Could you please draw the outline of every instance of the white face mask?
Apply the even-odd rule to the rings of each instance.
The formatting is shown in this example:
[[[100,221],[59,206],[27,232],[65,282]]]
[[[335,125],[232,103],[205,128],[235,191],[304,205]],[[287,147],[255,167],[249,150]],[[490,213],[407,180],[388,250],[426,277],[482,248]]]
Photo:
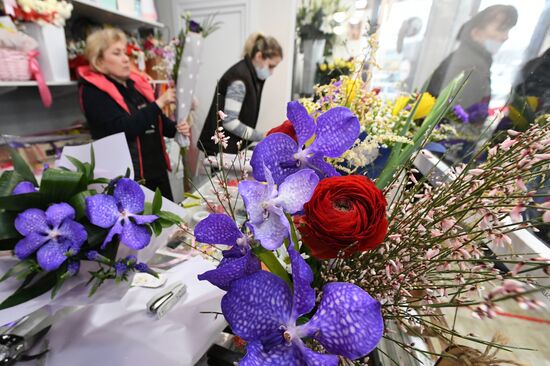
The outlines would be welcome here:
[[[260,80],[266,80],[270,75],[269,67],[265,66],[260,68],[256,67],[255,68],[255,69],[257,76]]]
[[[483,44],[487,51],[493,55],[497,53],[503,44],[503,42],[497,41],[493,39],[488,39],[484,41]]]

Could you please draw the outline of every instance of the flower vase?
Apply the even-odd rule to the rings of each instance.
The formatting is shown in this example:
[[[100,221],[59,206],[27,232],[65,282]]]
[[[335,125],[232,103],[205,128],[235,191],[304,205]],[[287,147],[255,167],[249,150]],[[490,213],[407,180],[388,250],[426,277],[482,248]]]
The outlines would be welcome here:
[[[326,41],[323,37],[318,39],[302,39],[302,46],[304,57],[303,71],[302,78],[301,93],[311,95],[313,92],[313,88],[315,80],[315,76],[317,68],[317,64],[322,60]]]
[[[55,26],[50,24],[45,25],[41,25],[34,23],[26,23],[24,32],[37,41],[39,54],[37,58],[45,80],[48,81],[70,81],[70,76],[68,62],[68,55],[66,47],[65,33],[64,28]]]

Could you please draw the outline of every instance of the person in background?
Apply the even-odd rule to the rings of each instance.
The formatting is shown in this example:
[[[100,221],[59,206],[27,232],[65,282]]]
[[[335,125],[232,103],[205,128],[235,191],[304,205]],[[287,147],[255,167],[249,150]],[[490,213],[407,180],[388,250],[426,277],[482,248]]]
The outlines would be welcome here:
[[[237,142],[243,140],[243,147],[253,142],[260,141],[265,135],[255,129],[258,119],[262,92],[265,81],[273,72],[275,68],[281,61],[283,57],[283,52],[279,43],[275,38],[258,33],[254,33],[247,39],[243,53],[243,59],[227,70],[220,79],[210,108],[203,127],[198,143],[198,148],[208,155],[214,155],[219,152],[219,148],[211,138],[215,133],[219,118],[218,111],[223,111],[226,115],[222,122],[226,137],[229,136],[228,145],[224,152],[235,154],[238,150]]]
[[[459,47],[442,62],[433,73],[426,91],[437,97],[443,89],[447,85],[462,72],[471,73],[461,95],[456,102],[467,110],[471,108],[479,115],[478,120],[473,122],[481,122],[487,114],[487,108],[491,95],[490,69],[493,61],[493,57],[508,38],[509,31],[516,25],[518,17],[517,11],[513,6],[503,5],[494,5],[483,10],[474,16],[462,26],[458,33],[457,38],[460,42]],[[478,113],[479,105],[483,105],[485,113]]]
[[[515,92],[519,95],[525,97],[537,97],[539,102],[540,107],[538,109],[546,113],[550,108],[550,49],[547,49],[542,55],[527,62],[520,72],[519,79],[515,87]]]
[[[139,73],[131,71],[129,58],[126,52],[126,36],[121,30],[112,28],[97,31],[88,36],[86,43],[86,56],[90,65],[78,68],[81,106],[88,122],[93,140],[121,132],[125,133],[131,156],[136,180],[145,180],[144,185],[154,191],[158,187],[165,198],[172,199],[172,194],[167,173],[170,164],[165,148],[164,137],[175,137],[176,131],[189,136],[189,126],[185,120],[178,124],[163,114],[163,108],[176,102],[175,90],[171,88],[155,100],[153,90],[146,77]]]

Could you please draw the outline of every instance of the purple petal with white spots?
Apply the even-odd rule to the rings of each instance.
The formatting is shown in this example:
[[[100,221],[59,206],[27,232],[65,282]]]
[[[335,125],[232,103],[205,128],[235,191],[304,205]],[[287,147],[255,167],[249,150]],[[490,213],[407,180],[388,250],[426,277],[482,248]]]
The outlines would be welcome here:
[[[121,178],[117,183],[113,195],[118,203],[126,210],[131,213],[135,214],[140,213],[144,210],[144,206],[145,196],[143,191],[138,183],[130,179],[126,178]]]
[[[32,232],[22,239],[15,245],[14,250],[15,254],[18,258],[22,260],[28,257],[36,251],[45,243],[49,240],[48,236],[40,234],[36,232]]]
[[[49,228],[47,224],[47,219],[44,211],[35,208],[31,208],[24,211],[17,216],[14,222],[15,227],[18,232],[22,235],[26,236],[34,232],[41,233],[45,233],[49,231]]]
[[[129,220],[125,220],[120,237],[122,243],[131,248],[136,250],[140,250],[147,246],[151,239],[151,234],[148,229],[144,226],[137,225],[133,223]]]
[[[315,292],[311,286],[311,284],[314,278],[312,270],[299,253],[295,250],[293,245],[289,245],[287,249],[290,259],[292,271],[292,276],[294,288],[293,299],[293,307],[291,317],[291,321],[295,321],[302,315],[309,313],[315,305]]]
[[[266,137],[258,144],[254,150],[250,163],[253,169],[253,176],[258,181],[266,181],[263,164],[270,170],[276,184],[280,184],[286,177],[299,169],[294,158],[294,154],[298,152],[298,146],[294,140],[288,135],[281,133],[275,133]]]
[[[45,213],[47,218],[48,223],[52,225],[55,228],[59,227],[60,224],[66,219],[74,220],[75,216],[75,211],[73,207],[66,203],[60,203],[56,204],[49,206]]]
[[[154,215],[133,215],[132,217],[136,224],[140,225],[152,223],[158,219],[158,216]]]
[[[309,201],[319,181],[318,177],[314,171],[310,169],[304,169],[288,176],[279,187],[278,199],[282,202],[282,206],[285,212],[293,214],[302,210],[305,203]]]
[[[308,139],[312,137],[315,132],[316,126],[314,120],[308,113],[305,107],[301,105],[298,101],[292,101],[287,104],[287,118],[291,121],[296,133],[298,140],[298,146],[303,146]]]
[[[328,352],[344,356],[353,360],[367,355],[376,347],[384,333],[384,323],[381,312],[381,305],[367,293],[357,286],[349,283],[335,283],[326,284],[323,288],[323,296],[317,311],[310,321],[304,325],[310,335],[320,342]]]
[[[313,153],[319,153],[324,156],[334,158],[338,157],[351,147],[358,137],[360,132],[360,124],[356,116],[350,110],[345,107],[335,107],[320,115],[317,119],[316,138],[308,150]]]
[[[121,235],[123,228],[122,224],[122,220],[118,220],[112,227],[109,231],[107,236],[102,244],[101,249],[104,249],[108,243],[110,243],[115,235]]]
[[[242,257],[229,257],[223,258],[219,265],[216,269],[208,271],[198,276],[198,280],[205,280],[218,287],[223,290],[228,291],[233,281],[237,280],[260,270],[261,266],[259,259],[248,250]]]
[[[269,250],[274,250],[281,246],[284,239],[288,237],[289,233],[289,224],[284,214],[283,213],[277,214],[273,212],[269,212],[268,218],[258,223],[251,223],[254,233],[254,237],[258,240],[263,247]]]
[[[75,250],[75,251],[79,251],[82,244],[86,241],[87,237],[87,233],[83,225],[79,223],[72,220],[65,220],[59,228],[59,232],[64,238],[72,243],[71,248]]]
[[[52,240],[48,243],[40,248],[37,253],[37,261],[41,268],[48,272],[58,269],[62,263],[66,261],[68,257],[64,254],[69,250],[71,243],[68,241],[61,243]]]
[[[272,348],[268,353],[264,352],[261,342],[252,342],[247,345],[247,353],[243,359],[239,362],[239,366],[303,366],[303,362],[298,350],[292,345],[281,344]]]
[[[254,181],[241,181],[238,186],[238,190],[240,195],[241,195],[251,222],[253,223],[262,222],[263,220],[264,210],[261,206],[261,202],[266,198],[268,189],[267,185]]]
[[[26,181],[23,181],[18,183],[15,187],[12,192],[12,195],[16,195],[23,194],[32,193],[37,191],[36,187],[30,182]]]
[[[102,228],[108,228],[114,226],[120,215],[120,213],[117,207],[115,198],[113,196],[101,194],[97,194],[86,198],[86,212],[89,219],[92,224]]]
[[[279,331],[281,326],[288,324],[292,301],[289,286],[280,277],[265,271],[259,271],[233,282],[230,289],[222,299],[221,305],[224,316],[234,333],[247,341],[252,341],[267,337]]]
[[[236,224],[228,215],[222,214],[210,214],[210,215],[198,223],[194,229],[194,233],[196,240],[202,243],[213,244],[221,244],[233,246],[236,244],[237,240],[243,236]]]
[[[330,354],[320,354],[306,347],[301,340],[295,340],[294,343],[296,348],[301,352],[301,356],[306,366],[339,366],[339,360],[338,356]]]
[[[309,158],[308,159],[308,163],[312,165],[312,169],[316,172],[319,178],[322,179],[335,176],[340,176],[340,175],[333,166],[325,161],[322,155],[316,154]]]

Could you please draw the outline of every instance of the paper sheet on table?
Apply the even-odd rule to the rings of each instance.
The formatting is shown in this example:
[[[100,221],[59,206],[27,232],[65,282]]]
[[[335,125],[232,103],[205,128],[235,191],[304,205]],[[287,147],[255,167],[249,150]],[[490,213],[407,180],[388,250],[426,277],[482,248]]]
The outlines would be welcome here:
[[[75,158],[82,162],[90,162],[90,146],[93,146],[95,158],[95,165],[94,176],[112,179],[125,174],[128,168],[130,169],[130,179],[134,178],[133,166],[127,142],[124,133],[118,133],[95,141],[91,143],[77,146],[64,146],[61,158],[56,161],[56,166],[75,170],[73,164],[68,160],[66,156],[70,156]]]
[[[78,275],[67,280],[53,301],[49,292],[22,304],[0,311],[0,325],[16,320],[47,305],[52,313],[63,307],[114,302],[119,300],[126,294],[133,277],[131,273],[128,283],[115,284],[114,281],[108,281],[102,285],[93,297],[88,297],[89,287],[85,285],[89,278],[88,271],[97,269],[97,264],[82,260],[80,271]],[[110,178],[114,178],[125,173],[127,165],[131,167],[131,160],[124,134],[117,134],[94,142],[94,151],[96,163],[95,175]],[[161,236],[153,237],[149,245],[142,250],[135,252],[121,243],[116,257],[121,258],[131,254],[135,254],[140,262],[146,262],[150,260],[158,249],[165,244],[178,228],[172,227],[162,231]],[[90,162],[90,144],[77,146],[65,147],[59,160],[63,166],[73,170],[75,169],[65,156],[70,155],[84,162]],[[4,300],[14,292],[21,285],[20,281],[10,278],[0,284],[0,300]],[[185,217],[186,213],[185,209],[171,201],[163,198],[162,210],[171,212],[181,217]],[[0,273],[5,273],[19,261],[13,257],[0,257]],[[145,194],[145,201],[151,202],[154,196],[154,192],[142,186],[141,187]],[[118,159],[119,156],[121,160],[130,162],[108,163]],[[102,174],[96,174],[98,167],[102,167]],[[119,170],[109,172],[110,168]],[[120,155],[112,155],[114,152]],[[113,156],[118,156],[114,160]]]
[[[48,337],[50,351],[45,364],[49,366],[67,365],[94,366],[98,364],[125,366],[147,365],[164,366],[180,365],[193,366],[208,349],[226,325],[224,317],[202,312],[220,312],[220,302],[224,292],[205,281],[198,281],[197,275],[214,268],[213,264],[200,257],[195,257],[165,272],[168,279],[163,288],[177,281],[183,282],[187,287],[187,293],[162,319],[158,320],[146,311],[146,303],[162,289],[132,287],[119,302],[85,307],[63,318],[54,324]]]

